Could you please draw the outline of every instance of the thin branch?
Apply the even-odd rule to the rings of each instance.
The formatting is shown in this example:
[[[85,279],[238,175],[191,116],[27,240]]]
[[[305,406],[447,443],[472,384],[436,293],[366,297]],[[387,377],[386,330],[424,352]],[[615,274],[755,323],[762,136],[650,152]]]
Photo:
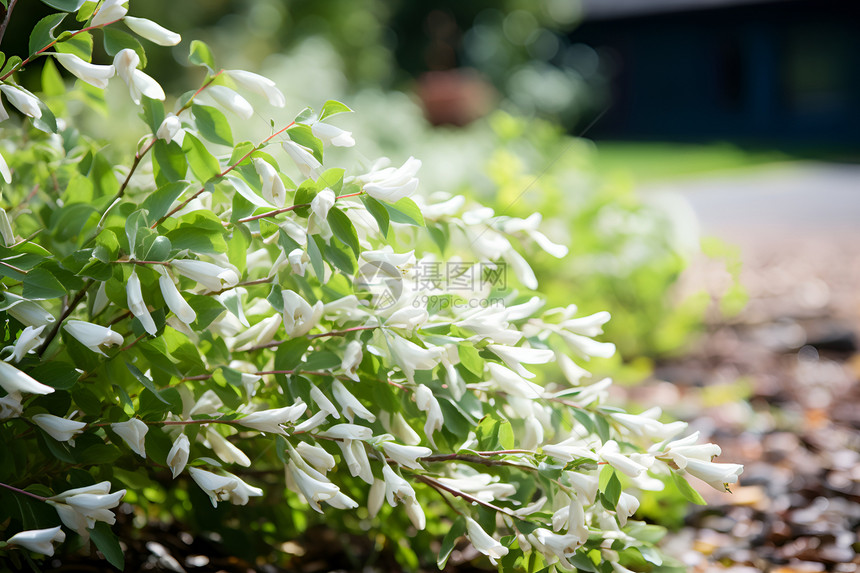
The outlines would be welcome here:
[[[307,338],[312,339],[311,340],[325,337],[342,336],[346,335],[350,333],[355,332],[369,330],[373,330],[379,328],[379,326],[358,326],[336,331],[332,331],[328,332],[311,335]]]
[[[466,493],[446,485],[434,479],[424,475],[414,474],[416,479],[434,488],[443,490],[453,495],[461,498],[471,503],[475,503],[483,506],[487,508],[511,517],[517,517],[508,510],[477,498]]]
[[[2,25],[0,25],[0,41],[1,43],[11,18],[12,12],[18,0],[10,0]]]
[[[29,272],[27,271],[19,268],[4,261],[0,261],[0,265],[2,265],[16,272],[23,274],[27,274]]]
[[[31,497],[40,501],[47,501],[48,498],[20,489],[4,483],[0,482],[0,486],[20,494],[25,495]],[[11,10],[11,4],[10,6],[10,12]]]
[[[279,214],[295,210],[296,209],[304,207],[309,207],[311,204],[297,204],[292,206],[274,210],[268,212],[253,216],[246,217],[241,219],[237,220],[237,223],[245,223],[264,218],[275,216]]]

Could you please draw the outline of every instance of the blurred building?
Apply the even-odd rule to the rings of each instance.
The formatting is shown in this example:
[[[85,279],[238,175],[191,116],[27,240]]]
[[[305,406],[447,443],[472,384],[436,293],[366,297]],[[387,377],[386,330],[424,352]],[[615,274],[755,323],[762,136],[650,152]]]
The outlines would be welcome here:
[[[791,145],[860,145],[860,3],[848,0],[584,0],[584,22],[570,34],[570,40],[594,46],[609,62],[612,73],[609,109],[588,134],[594,137],[703,141],[714,140]]]

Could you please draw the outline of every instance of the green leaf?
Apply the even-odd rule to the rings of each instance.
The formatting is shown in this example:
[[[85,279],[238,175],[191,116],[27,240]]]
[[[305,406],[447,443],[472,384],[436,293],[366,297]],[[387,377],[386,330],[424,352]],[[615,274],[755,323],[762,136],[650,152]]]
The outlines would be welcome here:
[[[499,435],[501,420],[491,415],[487,415],[482,418],[476,429],[476,438],[478,441],[478,447],[483,450],[496,450],[500,448]]]
[[[166,404],[170,403],[163,398],[162,398],[154,384],[153,381],[148,378],[135,366],[126,361],[125,363],[128,369],[134,377],[160,401]]]
[[[351,248],[357,258],[360,253],[359,241],[355,227],[349,218],[343,211],[336,207],[332,207],[329,211],[327,219],[334,235],[345,244]]]
[[[192,105],[192,112],[195,117],[198,129],[201,135],[208,140],[214,143],[229,146],[233,146],[233,140],[232,131],[229,123],[224,114],[214,107],[199,105]]]
[[[194,174],[202,184],[213,177],[220,175],[221,171],[220,165],[217,159],[211,154],[203,143],[192,134],[186,132],[182,146],[182,150],[185,154],[189,166]]]
[[[318,192],[319,190],[316,183],[311,180],[306,180],[299,186],[294,195],[294,205],[309,205]],[[310,210],[309,206],[294,208],[294,213],[301,217],[308,217]]]
[[[147,64],[147,60],[145,52],[139,41],[134,37],[127,33],[112,27],[102,28],[104,36],[104,49],[110,56],[114,56],[124,49],[131,49],[135,51],[140,59],[140,68],[145,68]]]
[[[484,366],[484,359],[480,357],[478,350],[473,346],[465,344],[458,345],[458,353],[461,364],[468,370],[478,376],[483,376]]]
[[[197,316],[196,320],[191,326],[194,331],[201,331],[205,329],[226,310],[221,304],[216,301],[213,297],[185,293],[186,300],[195,312]]]
[[[343,188],[343,181],[345,170],[341,168],[329,168],[320,175],[318,182],[329,188],[337,194],[339,194]]]
[[[615,509],[620,498],[621,490],[621,484],[616,472],[613,471],[611,476],[603,492],[603,494],[607,502]]]
[[[357,269],[357,262],[351,250],[344,245],[333,241],[332,244],[323,244],[323,252],[326,260],[348,275],[354,275]]]
[[[47,97],[64,95],[66,91],[65,84],[52,58],[48,58],[45,62],[42,69],[41,80],[42,91]]]
[[[127,217],[125,225],[125,231],[128,243],[129,250],[129,254],[134,253],[138,243],[137,238],[139,229],[147,227],[145,217],[146,213],[142,209],[135,211]]]
[[[208,67],[211,71],[215,71],[215,63],[208,45],[203,42],[198,40],[193,40],[190,45],[189,62],[194,65],[203,66]]]
[[[146,240],[143,243],[143,252],[144,250],[143,260],[152,261],[166,261],[172,249],[171,241],[166,236],[148,236]]]
[[[16,55],[12,55],[7,59],[5,64],[0,72],[0,75],[4,76],[8,74],[11,70],[16,69],[22,62],[22,58]]]
[[[692,487],[685,478],[674,471],[671,472],[674,483],[679,491],[688,501],[698,505],[705,505],[706,502],[699,492]]]
[[[298,124],[286,131],[293,142],[308,149],[319,162],[323,163],[323,144],[320,139],[313,135],[311,127],[304,124]]]
[[[441,543],[437,560],[437,565],[440,570],[443,570],[447,561],[451,554],[456,544],[457,539],[466,533],[466,522],[461,514],[454,522],[448,530]]]
[[[92,61],[93,38],[90,32],[82,32],[71,37],[63,39],[55,44],[54,49],[58,52],[72,54],[87,62]]]
[[[39,107],[42,113],[40,118],[32,120],[33,126],[42,131],[50,134],[57,133],[58,127],[55,116],[52,111],[43,101],[39,100]]]
[[[390,217],[386,208],[383,204],[368,195],[363,195],[361,199],[368,211],[376,221],[383,236],[387,236],[388,233]]]
[[[186,175],[188,167],[185,155],[179,144],[173,141],[168,142],[158,139],[154,145],[153,150],[153,171],[156,184],[160,187],[182,180]]]
[[[27,373],[36,380],[52,387],[58,390],[67,390],[72,388],[80,377],[80,373],[69,363],[57,361],[43,363],[38,365]]]
[[[29,40],[29,54],[32,55],[40,51],[54,41],[55,37],[53,33],[54,29],[64,20],[67,15],[66,13],[55,13],[42,18],[33,28]]]
[[[85,22],[90,19],[99,3],[95,0],[86,0],[79,10],[77,11],[76,18],[77,22]]]
[[[354,111],[344,104],[334,100],[329,100],[324,104],[320,113],[320,122],[328,117],[339,113],[350,112]]]
[[[45,4],[55,9],[64,11],[65,12],[75,12],[83,5],[86,0],[40,0]]]
[[[386,203],[382,203],[389,214],[391,221],[417,226],[424,226],[425,223],[419,207],[410,198],[403,198],[393,204]]]
[[[290,339],[279,346],[275,354],[274,365],[276,370],[294,370],[301,362],[302,357],[310,345],[310,341],[305,337]]]
[[[66,290],[62,283],[52,274],[46,270],[41,268],[36,268],[29,271],[23,280],[23,297],[30,300],[42,300],[58,298],[67,294]]]
[[[110,564],[120,570],[124,570],[124,554],[117,538],[106,522],[99,521],[90,532],[91,538],[98,549],[105,557]]]
[[[312,267],[316,276],[321,283],[324,281],[324,264],[320,244],[325,245],[324,241],[316,235],[308,237],[307,252],[310,258],[311,264]]]
[[[313,108],[306,107],[294,118],[294,122],[298,124],[304,124],[311,123],[315,116]]]
[[[141,100],[143,111],[141,117],[154,134],[156,133],[164,120],[165,116],[165,111],[163,101],[153,99],[146,96],[142,96]],[[158,141],[164,141],[159,139]]]
[[[172,182],[161,187],[147,197],[140,207],[148,211],[147,221],[150,226],[164,216],[170,207],[182,194],[188,187],[188,182]]]

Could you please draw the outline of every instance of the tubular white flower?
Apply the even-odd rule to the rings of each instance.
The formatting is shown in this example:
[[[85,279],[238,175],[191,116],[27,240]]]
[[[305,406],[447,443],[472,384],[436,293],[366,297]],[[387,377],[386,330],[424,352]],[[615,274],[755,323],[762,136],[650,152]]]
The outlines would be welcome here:
[[[14,535],[6,541],[7,544],[20,546],[31,551],[48,556],[53,556],[54,552],[53,542],[62,543],[65,539],[65,533],[61,530],[61,526],[57,526],[52,528],[22,531]]]
[[[626,525],[628,519],[638,510],[640,503],[636,497],[625,492],[621,492],[619,500],[616,506],[616,514],[622,527]]]
[[[222,476],[211,472],[194,467],[189,467],[188,471],[192,478],[205,493],[210,497],[213,507],[216,507],[218,501],[226,501],[230,499],[232,491],[239,487],[239,481],[234,477]]]
[[[289,435],[283,427],[284,424],[295,422],[305,411],[308,406],[300,400],[293,405],[285,407],[260,411],[249,414],[241,419],[237,420],[241,425],[263,432],[285,435]]]
[[[376,416],[360,403],[345,387],[339,380],[335,380],[332,384],[332,391],[335,399],[342,407],[342,412],[344,416],[349,422],[353,422],[355,415],[371,422],[376,421]]]
[[[122,50],[115,55],[113,65],[117,73],[127,85],[129,89],[131,97],[135,104],[140,104],[141,95],[144,95],[152,99],[164,100],[165,96],[164,92],[160,85],[151,77],[137,68],[140,63],[140,58],[134,50],[127,48]]]
[[[193,309],[182,296],[171,277],[162,274],[159,278],[159,284],[162,295],[169,309],[184,323],[190,325],[196,320],[196,314]]]
[[[492,379],[499,387],[503,391],[511,395],[519,397],[533,399],[542,397],[544,393],[544,389],[539,385],[529,381],[507,368],[496,363],[487,363],[487,368]]]
[[[132,313],[140,322],[146,332],[154,337],[157,333],[157,329],[153,319],[143,299],[140,280],[135,271],[133,270],[126,286],[127,300],[129,309]]]
[[[23,412],[23,407],[21,401],[21,396],[20,392],[15,394],[9,394],[1,398],[0,399],[0,421],[20,417]]]
[[[393,507],[400,503],[405,503],[410,499],[415,499],[415,492],[411,485],[386,464],[384,464],[382,469],[385,486],[385,496],[388,503]]]
[[[566,568],[573,569],[567,559],[574,556],[575,552],[583,543],[576,534],[556,534],[544,528],[538,528],[528,537],[534,540],[546,557],[555,557],[559,559]]]
[[[246,505],[248,502],[250,497],[259,497],[263,496],[263,490],[249,484],[233,474],[225,471],[226,476],[233,479],[237,484],[235,488],[229,491],[229,496],[228,498],[231,504],[236,505]]]
[[[480,525],[473,519],[467,516],[465,518],[467,526],[467,530],[466,534],[475,549],[489,557],[491,562],[495,565],[497,560],[508,554],[509,550],[482,529]]]
[[[7,184],[11,183],[11,172],[6,161],[4,157],[0,153],[0,176],[1,174],[3,179]],[[4,232],[3,237],[8,247],[10,243],[6,234]],[[2,102],[0,102],[0,116],[2,116],[5,111],[2,107]],[[7,114],[6,117],[0,117],[0,122],[4,121],[8,116]],[[11,227],[9,230],[11,231]],[[7,222],[8,224],[8,217]]]
[[[546,349],[539,349],[523,347],[518,347],[496,344],[491,344],[486,347],[504,361],[507,366],[524,378],[532,378],[536,375],[528,371],[522,365],[523,363],[530,364],[546,364],[553,360],[554,355],[553,351]]]
[[[85,346],[94,352],[107,356],[99,347],[101,345],[109,346],[122,344],[123,338],[119,333],[115,332],[109,327],[105,327],[83,321],[75,320],[67,320],[63,326],[68,333]]]
[[[325,501],[334,498],[340,491],[338,487],[330,482],[321,480],[314,477],[296,465],[292,459],[288,463],[288,470],[296,485],[310,506],[319,513],[323,513],[319,503],[321,501]]]
[[[288,260],[294,274],[304,277],[307,266],[310,261],[310,258],[306,251],[300,248],[295,248],[288,255]]]
[[[191,259],[177,259],[170,262],[172,267],[182,275],[191,279],[204,286],[207,290],[214,291],[220,290],[224,287],[234,287],[239,281],[239,277],[232,269],[220,267],[214,264],[203,261]]]
[[[423,466],[418,462],[418,458],[429,456],[433,453],[430,448],[419,446],[411,446],[399,444],[392,442],[382,442],[382,448],[386,455],[397,463],[405,467],[412,469],[423,469]]]
[[[55,507],[61,519],[66,526],[82,535],[87,535],[87,529],[92,529],[98,521],[103,521],[112,526],[116,521],[115,515],[111,510],[118,505],[126,493],[125,488],[110,494],[110,483],[106,481],[90,486],[69,490],[48,499],[48,503]]]
[[[186,434],[182,433],[174,441],[172,447],[167,456],[167,463],[171,470],[174,480],[183,471],[188,461],[190,453],[190,442]]]
[[[588,540],[589,532],[585,522],[585,514],[583,504],[581,500],[576,496],[572,496],[570,504],[568,508],[568,524],[567,522],[568,533],[575,536],[580,544],[584,544]]]
[[[54,392],[54,388],[41,383],[15,367],[5,362],[0,362],[0,386],[10,395],[19,395],[25,393],[45,395]]]
[[[359,340],[354,340],[349,342],[344,352],[341,368],[347,377],[357,382],[359,378],[356,371],[361,362],[363,357],[362,344]]]
[[[252,346],[257,346],[266,344],[272,341],[282,323],[282,317],[279,315],[274,315],[263,319],[241,333],[235,338],[234,345],[241,351],[249,349]]]
[[[565,473],[566,477],[577,494],[589,505],[594,504],[599,486],[599,478],[597,474],[592,475],[576,471],[570,471]]]
[[[308,432],[317,428],[327,421],[328,413],[324,411],[318,411],[309,418],[294,427],[295,433]]]
[[[113,65],[96,65],[85,61],[79,57],[73,54],[55,52],[51,55],[68,71],[81,80],[97,88],[104,89],[108,87],[108,80],[116,75],[116,71]]]
[[[424,431],[431,445],[435,448],[435,443],[432,436],[434,432],[443,429],[444,420],[440,405],[428,387],[420,383],[415,390],[415,399],[418,409],[427,413],[427,418],[424,427]]]
[[[432,369],[441,361],[442,355],[442,349],[438,347],[422,348],[413,342],[395,334],[386,337],[389,348],[397,366],[399,366],[410,382],[414,382],[414,372],[417,370],[428,370]]]
[[[43,413],[34,415],[32,419],[38,426],[56,440],[62,442],[66,441],[74,446],[74,437],[83,431],[87,424],[83,422],[71,420],[50,414]]]
[[[209,446],[219,459],[228,464],[237,464],[244,467],[250,467],[251,461],[241,450],[229,441],[214,428],[210,426],[207,428],[205,436]]]
[[[343,423],[332,426],[320,434],[326,437],[350,440],[366,440],[372,438],[372,430],[367,427],[355,424]]]
[[[303,298],[297,292],[290,290],[282,290],[283,306],[283,321],[287,336],[293,338],[303,336],[309,332],[320,320],[324,308],[322,301],[317,301],[313,307]]]
[[[685,471],[705,482],[712,487],[720,491],[729,491],[729,485],[737,482],[740,474],[743,472],[743,466],[738,464],[724,463],[717,463],[696,459],[688,458]]]
[[[246,120],[250,119],[253,115],[254,111],[250,103],[235,91],[227,87],[219,85],[210,85],[196,98],[201,101],[210,101],[220,107],[228,110]]]
[[[206,390],[183,417],[187,419],[197,415],[213,415],[217,414],[219,409],[224,406],[223,402],[221,400],[213,390]]]
[[[315,122],[312,127],[312,131],[313,135],[321,140],[325,143],[338,147],[351,147],[356,144],[351,132],[342,129],[332,125],[320,122]]]
[[[3,308],[7,313],[26,326],[33,326],[35,327],[47,324],[53,323],[57,320],[39,304],[9,292],[3,292],[6,302]]]
[[[311,397],[319,409],[327,414],[332,416],[336,419],[340,419],[340,414],[335,406],[324,394],[317,386],[312,386],[310,392]]]
[[[146,458],[145,447],[145,437],[148,430],[148,425],[135,417],[125,422],[115,423],[111,424],[111,429],[122,438],[134,452],[144,458]]]
[[[42,325],[37,328],[28,325],[21,333],[15,343],[11,356],[5,360],[18,362],[27,355],[34,352],[36,348],[42,344],[43,340],[40,336],[46,325]]]
[[[297,166],[304,177],[311,177],[316,180],[320,175],[322,171],[322,165],[313,155],[308,149],[292,141],[283,141],[282,146],[286,152]]]
[[[371,486],[368,496],[367,506],[369,515],[371,519],[375,518],[385,501],[386,484],[384,480],[376,479]]]
[[[337,443],[342,452],[344,461],[347,463],[347,468],[352,476],[358,477],[367,483],[372,484],[374,479],[367,455],[362,441],[358,440],[344,440]]]
[[[399,412],[393,414],[382,410],[379,417],[384,428],[402,442],[408,445],[418,445],[421,441],[421,437],[406,421],[401,413]]]
[[[42,112],[37,98],[22,88],[11,84],[0,84],[0,92],[5,94],[10,103],[22,113],[32,118],[37,119],[41,118]]]
[[[159,127],[156,132],[156,136],[164,141],[169,143],[179,132],[181,128],[181,120],[175,115],[171,113],[166,116]]]
[[[90,26],[101,26],[118,20],[124,17],[129,9],[125,6],[129,0],[105,0],[92,20]]]
[[[597,452],[598,456],[614,468],[631,477],[637,477],[647,470],[647,466],[639,463],[635,461],[628,456],[620,453],[619,447],[616,441],[610,440],[605,443]]]
[[[275,82],[261,75],[243,70],[225,70],[224,73],[236,82],[238,86],[252,92],[265,97],[272,106],[279,107],[284,107],[286,104],[286,100],[283,94],[276,86]]]
[[[331,470],[335,467],[335,458],[320,446],[312,445],[306,442],[300,442],[296,447],[296,451],[300,454],[303,459],[320,472],[324,473]]]
[[[718,445],[710,443],[702,444],[697,444],[700,433],[698,431],[684,438],[670,442],[665,445],[662,452],[656,452],[657,456],[661,454],[668,457],[681,469],[685,468],[689,459],[694,459],[709,462],[715,457],[721,455],[721,449]],[[655,453],[656,447],[648,451]]]
[[[314,197],[311,202],[310,207],[312,214],[316,217],[318,226],[324,223],[329,212],[335,203],[336,197],[333,191],[329,188],[325,188],[316,195]]]
[[[253,158],[253,163],[256,171],[260,177],[262,182],[262,196],[264,200],[281,209],[285,205],[286,197],[286,189],[283,181],[273,166],[262,158]]]
[[[373,169],[368,174],[355,178],[363,184],[363,188],[372,198],[390,202],[395,202],[403,198],[408,197],[415,193],[419,182],[416,175],[422,164],[420,160],[411,157],[399,168],[388,167],[380,169]]]
[[[552,457],[561,461],[568,462],[583,458],[597,461],[597,455],[593,452],[577,437],[571,437],[555,444],[544,444],[541,449],[544,453]]]
[[[656,419],[663,413],[659,407],[654,407],[638,415],[634,415],[625,413],[612,413],[610,417],[627,429],[634,435],[641,436],[653,440],[664,440],[673,437],[682,431],[687,427],[687,423],[678,421],[664,424]]]
[[[407,516],[415,528],[419,531],[425,529],[426,523],[426,518],[421,505],[415,498],[409,498],[404,501],[404,506]]]
[[[156,44],[163,46],[172,46],[178,44],[181,40],[181,36],[148,19],[125,16],[122,21],[134,32],[138,35]]]

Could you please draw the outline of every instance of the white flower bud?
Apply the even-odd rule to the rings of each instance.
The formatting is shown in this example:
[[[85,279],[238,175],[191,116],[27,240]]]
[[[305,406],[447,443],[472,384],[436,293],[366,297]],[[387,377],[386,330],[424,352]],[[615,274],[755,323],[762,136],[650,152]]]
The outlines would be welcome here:
[[[189,259],[178,259],[171,261],[172,267],[182,275],[187,277],[201,284],[207,289],[211,291],[216,291],[221,290],[224,286],[229,287],[233,287],[239,282],[239,278],[235,271],[231,269],[226,269],[204,261]]]
[[[108,87],[108,80],[114,76],[116,72],[113,65],[96,65],[85,61],[74,54],[62,53],[57,52],[52,54],[59,63],[67,70],[75,76],[85,82],[97,88],[104,89]]]
[[[332,125],[320,122],[313,123],[312,130],[313,135],[321,140],[325,143],[338,147],[351,147],[356,144],[351,132],[344,130]]]
[[[123,18],[126,15],[128,8],[124,5],[128,3],[128,0],[105,0],[101,5],[98,11],[91,21],[90,26],[100,26],[111,23]]]
[[[55,527],[44,529],[23,531],[14,535],[5,542],[10,545],[17,545],[34,552],[49,556],[53,556],[54,552],[53,542],[63,542],[66,536],[59,525]]]
[[[156,44],[163,46],[172,46],[178,44],[181,40],[181,35],[171,31],[148,19],[125,16],[122,21],[134,32],[138,35]]]
[[[472,543],[476,550],[488,556],[493,564],[496,565],[496,560],[508,554],[508,548],[503,546],[496,540],[484,531],[478,523],[473,519],[467,516],[466,518],[467,530],[466,535]]]
[[[260,177],[262,182],[262,195],[263,199],[279,208],[284,207],[286,199],[286,190],[283,181],[273,166],[262,158],[254,158],[253,163],[256,171]]]
[[[68,333],[89,349],[106,357],[106,354],[98,347],[101,345],[109,346],[122,344],[123,338],[119,333],[115,332],[109,327],[105,327],[83,321],[75,320],[68,320],[64,323],[63,327]]]
[[[375,421],[376,417],[351,394],[339,380],[335,380],[332,385],[332,391],[336,401],[342,406],[342,412],[344,416],[349,422],[353,422],[355,415],[371,422]]]
[[[416,175],[422,164],[420,160],[411,157],[399,168],[388,167],[380,169],[373,169],[370,173],[357,177],[358,182],[363,183],[363,189],[373,198],[393,203],[403,198],[408,197],[415,193],[419,183]]]
[[[237,115],[244,120],[250,119],[253,115],[254,111],[251,105],[248,101],[233,90],[227,87],[219,85],[210,85],[196,98],[200,101],[211,102],[222,108],[226,109]]]
[[[335,467],[335,458],[320,446],[312,445],[306,442],[300,442],[296,447],[296,451],[310,464],[319,471],[324,473],[331,470]]]
[[[129,89],[131,97],[135,104],[140,104],[141,95],[144,95],[152,99],[161,100],[165,100],[165,94],[161,87],[154,79],[137,68],[140,63],[140,59],[136,52],[129,48],[122,50],[115,55],[113,65],[117,73],[127,85]]]
[[[241,450],[229,441],[214,428],[210,426],[206,431],[206,439],[210,447],[219,459],[228,464],[237,464],[244,467],[250,467],[251,461]]]
[[[125,422],[115,423],[111,424],[112,430],[120,436],[129,446],[134,452],[144,458],[146,458],[145,447],[145,437],[148,430],[148,425],[135,417]]]
[[[5,362],[0,362],[0,386],[10,395],[19,395],[23,393],[46,395],[54,392],[54,388],[41,383],[15,367]]]
[[[42,413],[34,415],[32,419],[38,426],[56,440],[63,442],[68,442],[74,446],[74,437],[83,431],[87,424],[83,422],[75,421],[49,414]]]
[[[399,444],[392,442],[382,442],[382,448],[386,455],[397,463],[405,467],[418,470],[423,468],[417,460],[419,458],[428,456],[432,454],[432,449],[420,446],[411,446]]]
[[[174,441],[172,447],[167,456],[167,463],[171,470],[174,479],[182,472],[186,465],[190,454],[190,443],[188,437],[183,433],[178,436]]]
[[[282,425],[294,422],[305,412],[307,406],[303,401],[299,400],[296,404],[282,408],[265,410],[252,413],[238,420],[241,425],[263,432],[285,435],[289,435]]]
[[[205,493],[210,497],[213,507],[217,506],[217,501],[226,501],[230,499],[232,491],[239,487],[239,481],[234,477],[222,476],[211,472],[194,467],[189,467],[188,470],[192,478]]]
[[[322,170],[322,165],[307,148],[299,145],[292,141],[284,141],[282,145],[284,149],[299,169],[304,177],[311,177],[316,180],[320,175]]]
[[[286,100],[283,94],[272,80],[258,74],[241,70],[225,70],[225,74],[234,80],[238,86],[267,98],[270,104],[276,107],[284,107],[286,104]]]
[[[39,100],[34,96],[22,88],[11,84],[0,84],[0,92],[5,94],[10,103],[19,110],[23,114],[35,119],[41,118],[42,112],[39,106]]]
[[[11,172],[6,161],[0,153],[0,176],[1,174],[3,179],[7,184],[11,183]],[[0,116],[4,115],[5,110],[3,109],[2,102],[0,102]],[[4,117],[0,117],[0,121],[4,121],[9,116],[7,115]],[[6,245],[9,246],[9,242],[10,241],[6,240]],[[6,239],[5,232],[4,234],[4,239]]]
[[[159,285],[165,302],[170,310],[184,323],[190,325],[196,320],[196,313],[182,296],[173,281],[169,276],[163,275],[159,277]]]
[[[146,332],[154,337],[157,332],[157,329],[153,319],[143,299],[140,280],[135,271],[133,270],[126,286],[127,300],[129,309],[132,313],[140,322]]]
[[[169,143],[179,132],[181,128],[181,121],[175,114],[168,114],[162,122],[156,132],[157,137]]]

